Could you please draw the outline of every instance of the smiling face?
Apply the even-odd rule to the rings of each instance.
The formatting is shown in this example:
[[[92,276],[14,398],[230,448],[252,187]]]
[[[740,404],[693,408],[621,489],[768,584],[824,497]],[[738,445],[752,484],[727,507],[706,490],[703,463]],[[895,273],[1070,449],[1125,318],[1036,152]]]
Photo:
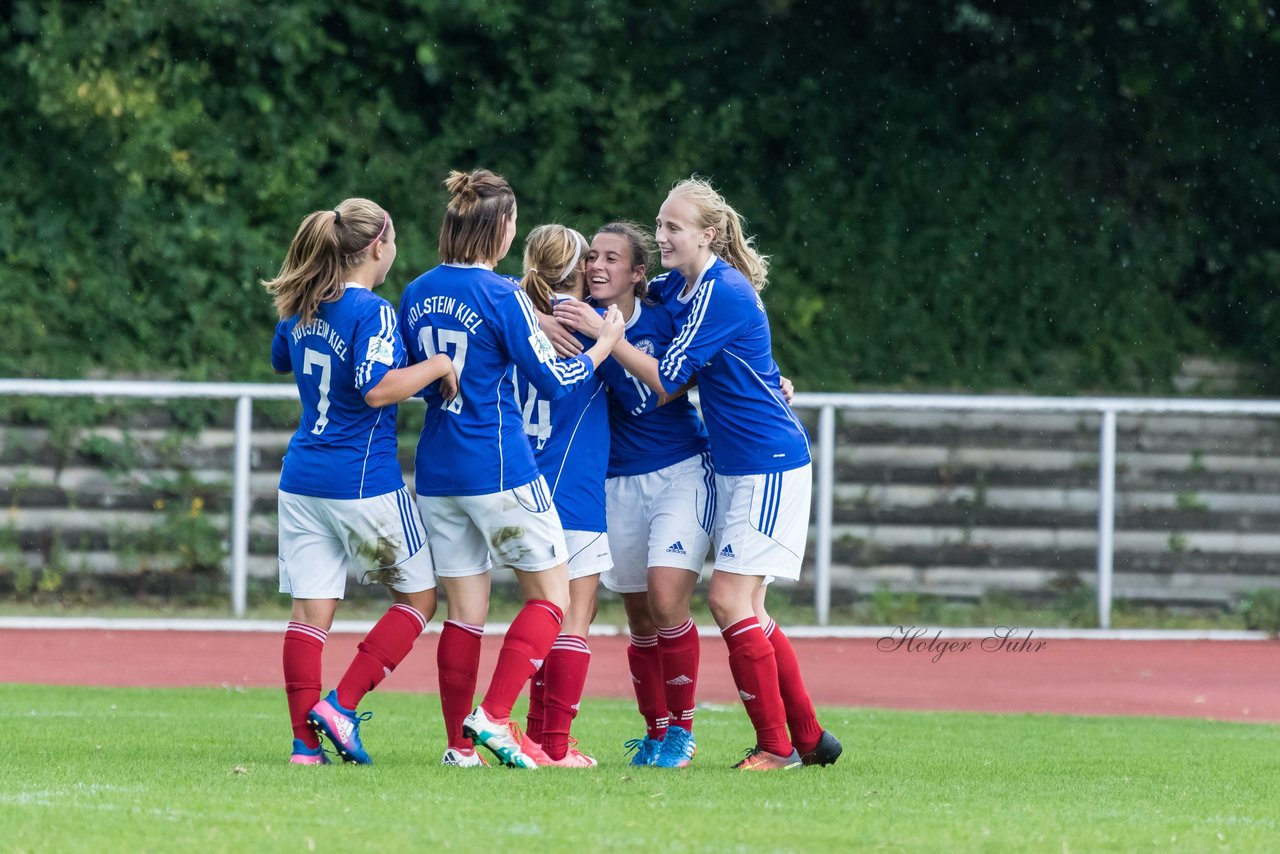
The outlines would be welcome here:
[[[714,228],[702,228],[698,226],[697,210],[691,202],[677,195],[670,195],[664,202],[656,219],[656,239],[663,268],[679,270],[689,282],[694,281],[711,254],[708,247],[715,232]]]
[[[630,243],[624,235],[600,232],[593,237],[590,249],[586,257],[586,278],[590,295],[600,306],[608,306],[634,299],[636,286],[645,280],[645,269],[643,265],[634,266]]]

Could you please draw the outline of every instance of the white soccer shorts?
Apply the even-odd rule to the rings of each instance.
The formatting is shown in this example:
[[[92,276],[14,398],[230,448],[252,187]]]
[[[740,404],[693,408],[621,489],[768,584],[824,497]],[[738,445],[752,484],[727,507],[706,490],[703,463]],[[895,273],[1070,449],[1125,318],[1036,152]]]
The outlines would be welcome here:
[[[544,479],[540,476],[528,484],[498,493],[472,496],[418,496],[417,500],[430,540],[437,576],[463,577],[487,573],[494,564],[530,572],[543,571],[567,562],[569,554],[561,524]]]
[[[613,556],[613,568],[601,576],[606,589],[621,593],[646,592],[648,568],[658,566],[673,567],[701,574],[710,544],[717,504],[715,477],[709,454],[704,452],[651,473],[606,479],[606,502],[609,545]]]
[[[613,564],[608,535],[601,532],[566,529],[564,533],[569,555],[568,563],[570,580],[601,574],[612,568]]]
[[[354,574],[361,584],[381,583],[400,593],[416,593],[436,587],[431,551],[427,545],[427,535],[408,490],[402,489],[377,497],[357,499],[333,499],[278,492],[279,542],[279,590],[297,599],[343,599],[347,577]]]
[[[716,527],[717,552],[714,563],[715,570],[737,574],[770,577],[794,581],[798,579],[808,536],[812,478],[812,466],[808,464],[800,468],[768,474],[716,477],[722,511]]]

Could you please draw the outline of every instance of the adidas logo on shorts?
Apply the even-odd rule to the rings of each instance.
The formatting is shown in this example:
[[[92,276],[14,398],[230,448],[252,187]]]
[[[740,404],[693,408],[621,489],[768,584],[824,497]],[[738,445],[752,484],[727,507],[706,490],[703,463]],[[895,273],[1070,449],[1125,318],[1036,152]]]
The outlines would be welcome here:
[[[731,544],[726,544],[719,553],[718,557],[722,559],[730,560],[736,557],[732,549]]]
[[[686,551],[681,542],[677,541],[666,549],[666,552],[681,555],[686,555]]]

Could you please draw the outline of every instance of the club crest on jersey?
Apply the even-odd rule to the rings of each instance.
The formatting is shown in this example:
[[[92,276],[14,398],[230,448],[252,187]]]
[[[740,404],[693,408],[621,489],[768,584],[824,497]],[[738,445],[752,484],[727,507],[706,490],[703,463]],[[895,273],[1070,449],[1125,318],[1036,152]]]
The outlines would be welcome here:
[[[638,350],[646,355],[653,356],[655,352],[655,347],[652,340],[646,338],[634,343],[633,346]]]
[[[366,357],[365,361],[378,363],[390,366],[393,362],[394,358],[393,348],[391,342],[382,338],[369,338]]]
[[[729,560],[737,558],[732,549],[731,544],[726,544],[720,551],[718,556],[720,559]]]
[[[540,363],[545,363],[555,358],[555,354],[554,349],[550,341],[543,332],[540,330],[529,337],[529,343]]]

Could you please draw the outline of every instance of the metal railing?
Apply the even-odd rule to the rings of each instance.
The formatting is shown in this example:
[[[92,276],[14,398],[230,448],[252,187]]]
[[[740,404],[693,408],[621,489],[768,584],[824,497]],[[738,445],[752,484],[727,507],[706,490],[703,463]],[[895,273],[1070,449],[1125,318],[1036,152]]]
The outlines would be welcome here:
[[[836,410],[928,411],[1079,414],[1100,415],[1097,531],[1097,600],[1099,627],[1111,628],[1116,454],[1116,418],[1120,414],[1280,416],[1280,401],[1095,397],[1084,398],[963,395],[850,394],[801,392],[794,395],[794,408],[818,410],[818,434],[815,449],[815,480],[817,488],[815,570],[815,611],[820,626],[829,623],[830,606]],[[240,618],[246,611],[252,409],[254,400],[297,400],[298,392],[293,383],[268,384],[0,379],[0,395],[16,396],[172,399],[177,398],[232,399],[236,401],[233,463],[230,565],[232,610]]]

